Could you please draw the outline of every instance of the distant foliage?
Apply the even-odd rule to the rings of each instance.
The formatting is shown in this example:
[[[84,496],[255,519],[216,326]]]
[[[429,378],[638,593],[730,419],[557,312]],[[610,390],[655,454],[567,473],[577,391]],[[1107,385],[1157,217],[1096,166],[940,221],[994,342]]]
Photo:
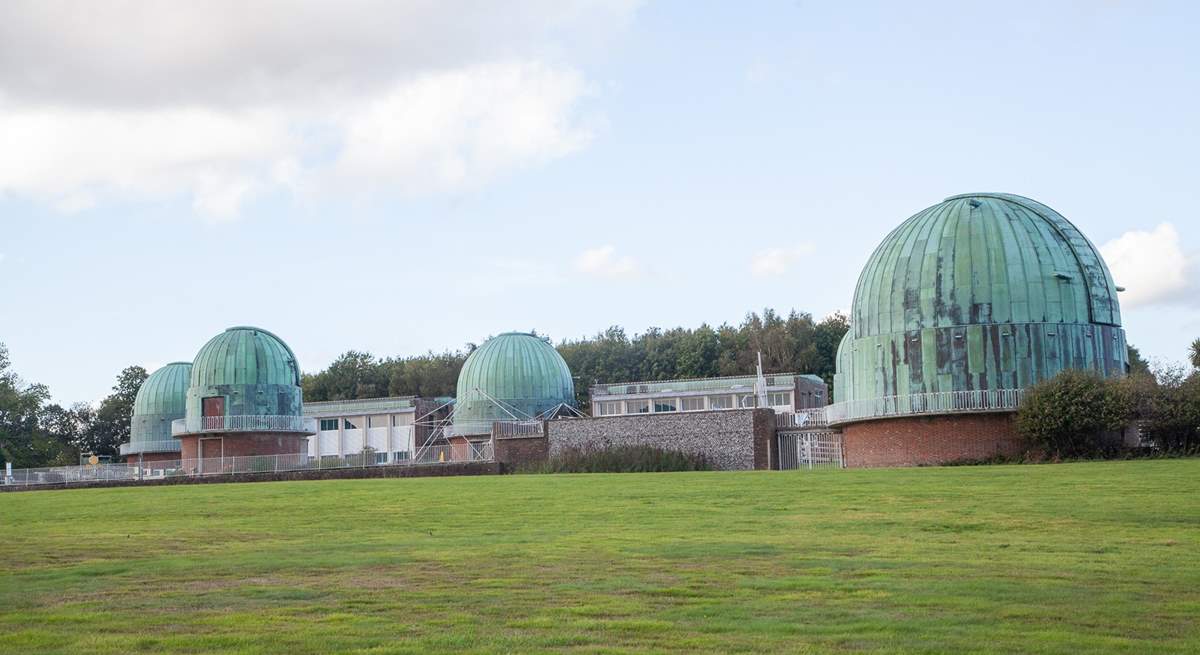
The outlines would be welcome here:
[[[660,329],[655,327],[631,337],[620,327],[611,327],[591,338],[565,341],[556,346],[575,376],[577,399],[586,408],[590,385],[625,381],[742,375],[754,373],[757,353],[762,352],[764,367],[771,372],[791,371],[817,374],[832,385],[837,347],[849,326],[847,317],[837,313],[817,323],[809,314],[793,312],[784,318],[768,308],[761,315],[751,312],[739,326]],[[468,345],[466,350],[401,358],[380,359],[366,352],[348,351],[323,371],[303,376],[304,398],[310,401],[359,399],[395,395],[445,396],[454,394],[458,372],[474,345]]]
[[[1029,388],[1017,417],[1017,429],[1036,446],[1055,456],[1064,457],[1082,457],[1102,454],[1108,447],[1105,436],[1123,427],[1133,416],[1133,410],[1127,394],[1123,393],[1117,381],[1103,378],[1093,373],[1075,370],[1065,370],[1053,378]]]
[[[1136,404],[1135,415],[1142,423],[1143,434],[1155,444],[1161,451],[1179,454],[1200,454],[1200,370],[1187,371],[1179,367],[1166,367],[1156,370],[1154,376],[1144,376],[1137,378],[1136,393],[1133,397]]]
[[[550,458],[546,461],[527,467],[521,472],[534,473],[610,473],[700,471],[714,470],[712,464],[702,455],[691,454],[649,446],[616,446],[605,448],[583,449],[572,449]]]

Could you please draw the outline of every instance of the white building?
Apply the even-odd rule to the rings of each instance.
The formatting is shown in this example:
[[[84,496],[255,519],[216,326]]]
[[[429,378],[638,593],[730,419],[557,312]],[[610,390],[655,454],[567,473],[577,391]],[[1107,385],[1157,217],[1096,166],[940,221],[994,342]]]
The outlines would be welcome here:
[[[402,462],[411,458],[416,448],[421,445],[431,431],[429,425],[445,414],[438,411],[439,401],[412,397],[385,398],[341,401],[307,402],[303,405],[303,416],[317,419],[318,433],[309,438],[308,453],[311,457],[356,455],[365,451],[373,454],[375,464]]]
[[[756,375],[717,378],[631,382],[593,386],[590,391],[593,417],[677,412],[690,412],[753,408],[758,404],[755,392]],[[819,376],[806,374],[780,373],[765,376],[768,406],[776,411],[793,413],[799,410],[825,406],[829,400],[827,386]]]

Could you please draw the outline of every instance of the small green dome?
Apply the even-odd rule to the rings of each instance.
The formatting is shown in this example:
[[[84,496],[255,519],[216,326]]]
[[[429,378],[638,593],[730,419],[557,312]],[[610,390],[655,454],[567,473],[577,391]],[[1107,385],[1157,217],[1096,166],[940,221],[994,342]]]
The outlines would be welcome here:
[[[225,416],[302,416],[301,374],[295,355],[285,342],[270,332],[256,327],[241,326],[230,328],[214,337],[201,348],[193,361],[187,398],[187,418],[202,417],[202,404],[205,398],[222,397]]]
[[[468,356],[458,377],[454,420],[455,432],[466,434],[489,430],[491,422],[538,416],[563,404],[575,406],[574,387],[571,373],[564,359],[550,343],[534,334],[510,332],[489,339]]]
[[[133,407],[130,444],[122,451],[128,455],[143,452],[170,452],[179,450],[179,443],[171,437],[171,422],[185,416],[186,398],[192,366],[191,362],[175,362],[162,367],[147,377],[136,395]]]
[[[1123,375],[1128,359],[1115,284],[1097,248],[1068,219],[1041,203],[1011,194],[981,193],[954,196],[909,218],[884,239],[867,262],[858,281],[852,307],[851,328],[838,349],[835,396],[837,402],[933,392],[1024,388],[1068,368],[1093,370],[1105,375]]]
[[[235,384],[300,385],[300,370],[293,352],[281,339],[269,332],[256,327],[232,327],[213,338],[202,347],[193,362],[191,386],[211,386]]]

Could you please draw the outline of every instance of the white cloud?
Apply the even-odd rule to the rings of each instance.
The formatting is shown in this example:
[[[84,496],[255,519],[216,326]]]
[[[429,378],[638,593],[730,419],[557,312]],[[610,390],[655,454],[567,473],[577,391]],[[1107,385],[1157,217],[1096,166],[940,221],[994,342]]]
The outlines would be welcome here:
[[[759,277],[779,276],[785,274],[791,267],[805,256],[814,253],[815,247],[811,244],[803,243],[792,247],[767,249],[759,252],[753,257],[750,267],[753,275]]]
[[[1120,295],[1121,304],[1129,308],[1172,302],[1187,299],[1194,288],[1192,261],[1182,251],[1179,234],[1172,223],[1162,223],[1151,231],[1130,231],[1102,245],[1100,250],[1113,275],[1116,284],[1128,290]]]
[[[118,3],[0,2],[0,191],[36,197],[64,211],[79,211],[114,198],[139,200],[185,195],[198,212],[210,216],[233,217],[249,198],[272,191],[424,194],[472,189],[508,172],[561,157],[585,146],[592,135],[582,104],[592,86],[564,56],[581,43],[602,42],[628,21],[637,5],[629,0],[531,0],[521,3],[343,1],[264,1],[249,6],[230,0],[161,3],[147,0]]]
[[[606,245],[581,252],[575,259],[575,267],[578,272],[596,276],[612,278],[633,277],[639,274],[640,268],[635,259],[627,255],[618,257],[614,246]]]

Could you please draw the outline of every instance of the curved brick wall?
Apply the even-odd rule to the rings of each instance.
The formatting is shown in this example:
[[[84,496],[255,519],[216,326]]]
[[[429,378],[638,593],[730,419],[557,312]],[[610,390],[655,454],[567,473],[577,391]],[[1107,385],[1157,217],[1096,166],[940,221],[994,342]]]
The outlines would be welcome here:
[[[1015,415],[1011,413],[989,413],[946,416],[906,417],[868,421],[841,426],[846,467],[871,467],[927,465],[988,458],[997,455],[1017,456],[1026,450],[1026,446],[1015,427]]]

